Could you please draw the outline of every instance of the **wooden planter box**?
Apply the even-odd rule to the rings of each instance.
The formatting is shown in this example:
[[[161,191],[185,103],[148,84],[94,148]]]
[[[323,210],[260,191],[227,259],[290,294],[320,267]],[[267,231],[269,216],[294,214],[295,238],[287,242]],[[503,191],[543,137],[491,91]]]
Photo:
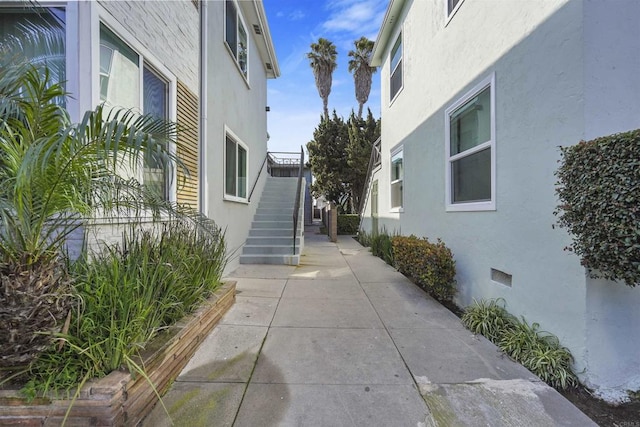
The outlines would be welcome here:
[[[89,382],[83,386],[77,399],[72,403],[72,399],[39,398],[29,403],[19,395],[18,390],[0,390],[0,426],[50,426],[61,425],[69,406],[72,405],[65,426],[135,426],[148,414],[157,402],[158,398],[149,381],[139,374],[135,377],[126,372],[115,371],[103,378]],[[235,290],[236,282],[225,282],[198,311],[163,333],[147,346],[141,358],[146,372],[160,395],[164,394],[191,358],[201,343],[235,301]]]

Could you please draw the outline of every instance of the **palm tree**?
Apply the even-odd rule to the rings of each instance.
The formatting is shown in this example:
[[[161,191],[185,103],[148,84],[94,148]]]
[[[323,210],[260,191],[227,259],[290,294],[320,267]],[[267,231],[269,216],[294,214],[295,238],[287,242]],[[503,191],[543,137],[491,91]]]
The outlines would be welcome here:
[[[311,51],[307,53],[307,57],[310,61],[310,65],[313,71],[316,85],[319,95],[323,101],[323,108],[325,121],[329,119],[328,102],[328,98],[331,91],[332,81],[332,75],[337,66],[336,57],[337,59],[337,53],[335,45],[330,41],[323,38],[319,38],[317,43],[310,44]]]
[[[374,42],[363,36],[354,42],[355,50],[349,51],[348,56],[354,59],[349,60],[348,70],[353,74],[355,86],[355,94],[359,105],[358,114],[358,118],[362,119],[363,106],[367,101],[371,90],[372,80],[372,76],[378,69],[369,65],[374,45]]]
[[[137,182],[119,177],[116,172],[142,164],[145,153],[152,153],[159,163],[169,168],[174,163],[182,164],[164,148],[175,141],[176,125],[124,110],[106,113],[102,106],[86,113],[81,123],[73,124],[61,100],[66,95],[62,86],[53,80],[47,66],[37,67],[29,63],[15,63],[13,58],[0,57],[0,343],[0,371],[26,365],[41,351],[51,345],[53,332],[58,331],[74,303],[68,260],[65,255],[67,238],[82,226],[84,218],[112,213],[116,216],[118,208],[152,210],[157,213],[171,208]]]

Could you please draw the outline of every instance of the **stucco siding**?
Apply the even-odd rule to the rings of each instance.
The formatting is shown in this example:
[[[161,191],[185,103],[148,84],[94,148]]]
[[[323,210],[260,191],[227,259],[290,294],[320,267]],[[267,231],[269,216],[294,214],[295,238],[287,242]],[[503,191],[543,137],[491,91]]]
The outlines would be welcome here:
[[[232,257],[226,271],[232,271],[238,264],[242,246],[246,239],[260,196],[266,175],[266,169],[261,175],[250,203],[237,202],[224,200],[224,148],[225,126],[244,144],[248,147],[248,192],[250,192],[267,152],[267,82],[266,73],[256,44],[250,16],[246,9],[253,6],[251,2],[240,2],[249,38],[248,80],[244,78],[225,42],[224,25],[224,2],[207,2],[207,54],[206,145],[205,169],[208,191],[206,213],[227,229],[227,246]]]
[[[587,1],[584,5],[585,61],[584,65],[585,85],[585,140],[640,127],[640,72],[640,29],[637,24],[637,18],[640,14],[640,3],[633,0],[617,1],[614,8],[611,2]],[[587,279],[587,306],[586,321],[588,357],[587,362],[586,383],[597,390],[603,397],[614,401],[626,398],[626,390],[640,390],[640,361],[637,356],[640,352],[640,330],[637,326],[640,321],[640,289],[601,280]]]
[[[513,4],[507,1],[465,1],[451,20],[446,18],[443,2],[408,1],[387,43],[380,74],[382,93],[382,169],[373,174],[379,183],[379,226],[391,231],[443,239],[456,255],[459,291],[456,302],[464,306],[479,298],[505,298],[510,312],[540,324],[542,329],[556,334],[576,357],[576,369],[591,386],[614,387],[625,369],[635,372],[625,384],[638,384],[638,366],[625,353],[638,354],[639,345],[624,343],[624,321],[636,321],[632,306],[638,307],[640,295],[618,289],[608,298],[605,291],[585,279],[585,272],[577,257],[564,249],[572,241],[565,231],[555,227],[555,175],[560,157],[559,145],[573,145],[581,140],[638,127],[640,84],[638,79],[640,38],[632,19],[640,14],[639,5],[629,1],[619,7],[597,0],[554,0]],[[469,212],[447,212],[445,127],[449,124],[444,111],[481,82],[493,76],[495,92],[495,209]],[[402,144],[404,153],[403,209],[398,213],[390,209],[390,152]],[[401,30],[403,43],[403,89],[392,103],[389,99],[389,52]],[[606,337],[622,345],[619,357],[608,350],[598,350],[596,340]],[[491,268],[512,275],[510,287],[491,280]],[[627,303],[616,316],[614,307],[626,297]],[[363,226],[370,231],[371,218],[364,218]],[[364,215],[371,213],[371,197]]]

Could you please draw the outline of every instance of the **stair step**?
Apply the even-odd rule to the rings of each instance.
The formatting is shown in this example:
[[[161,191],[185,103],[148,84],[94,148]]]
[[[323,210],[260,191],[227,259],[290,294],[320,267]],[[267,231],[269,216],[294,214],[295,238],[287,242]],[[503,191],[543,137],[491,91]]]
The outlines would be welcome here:
[[[299,229],[295,240],[296,254],[292,254],[293,248],[293,218],[295,202],[295,194],[297,186],[297,178],[289,178],[269,177],[262,192],[247,240],[240,256],[240,264],[273,264],[298,265],[300,258],[300,251],[304,244],[304,227],[303,223],[304,207],[300,207],[298,219]]]
[[[269,214],[256,214],[254,217],[254,221],[293,221],[293,214],[286,214],[288,213],[281,214],[271,213]]]
[[[252,228],[273,228],[288,229],[293,230],[293,220],[288,220],[286,221],[252,221]]]
[[[293,238],[290,232],[290,235],[270,236],[249,236],[246,241],[246,245],[258,246],[277,245],[286,245],[291,246],[293,243]],[[296,237],[296,246],[300,246],[300,237]]]
[[[240,264],[267,264],[290,265],[299,265],[300,255],[240,255]]]
[[[287,245],[245,245],[243,248],[243,255],[293,255],[293,247],[291,243]],[[300,247],[296,245],[295,253],[296,255],[300,253]]]

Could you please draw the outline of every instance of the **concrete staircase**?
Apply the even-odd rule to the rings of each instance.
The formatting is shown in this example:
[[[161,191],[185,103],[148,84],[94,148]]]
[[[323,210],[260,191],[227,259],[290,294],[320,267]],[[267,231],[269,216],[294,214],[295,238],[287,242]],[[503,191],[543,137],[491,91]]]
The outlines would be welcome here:
[[[297,178],[268,177],[247,239],[240,257],[240,264],[270,264],[299,265],[300,256],[304,243],[304,180],[302,186],[298,224],[298,230],[295,245],[295,253],[293,253],[293,214],[297,182]]]

